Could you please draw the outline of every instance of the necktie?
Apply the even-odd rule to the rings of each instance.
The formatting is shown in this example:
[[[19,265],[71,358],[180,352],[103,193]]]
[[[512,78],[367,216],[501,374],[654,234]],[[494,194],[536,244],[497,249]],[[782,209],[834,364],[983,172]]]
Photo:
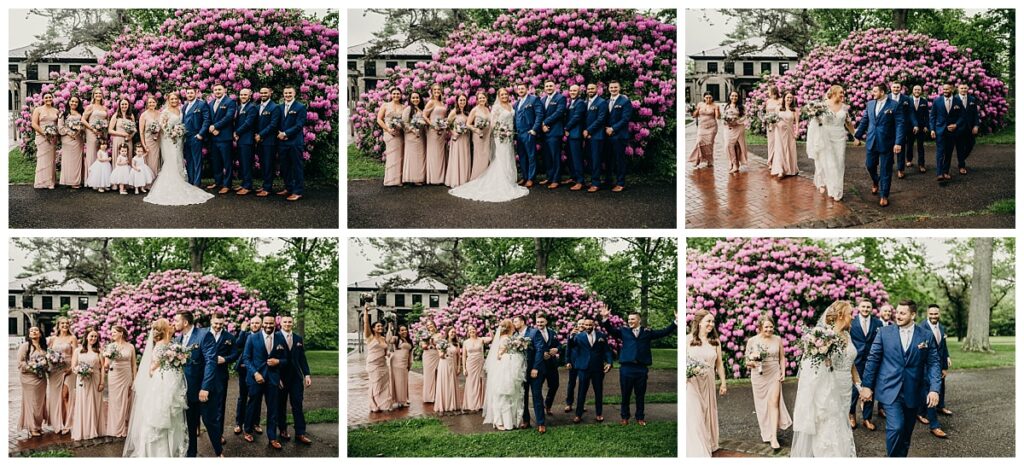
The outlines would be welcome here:
[[[593,346],[594,344],[594,337],[593,333],[588,333],[588,339],[590,346]]]
[[[271,353],[272,349],[272,335],[270,334],[265,334],[265,344],[268,355]]]
[[[548,340],[548,335],[546,331],[546,330],[542,331],[541,330],[541,334],[543,339],[546,344]]]
[[[292,335],[293,334],[289,333],[286,338],[288,347],[290,350],[292,347]]]
[[[291,103],[289,102],[285,104],[285,107],[284,112],[286,116],[288,115],[290,108]]]
[[[194,102],[194,99],[193,101],[189,101],[185,109],[185,113],[188,114]]]
[[[938,325],[936,324],[937,325],[932,325],[932,328],[935,339],[937,345],[941,343],[941,336]]]
[[[545,102],[545,106],[547,106],[549,105],[553,95],[549,94],[546,99]]]
[[[900,331],[902,347],[904,352],[906,352],[910,345],[910,339],[912,327],[910,328],[901,328]]]
[[[633,334],[635,338],[638,338],[640,331],[638,328],[637,329],[633,329]]]
[[[243,112],[246,104],[244,103],[239,107],[238,112],[239,114]]]
[[[609,99],[609,112],[611,112],[613,110],[616,99],[617,101],[617,96],[613,96],[613,97]]]
[[[948,96],[946,99],[945,97],[945,108],[948,114],[949,111],[950,113],[951,107],[951,100]]]
[[[214,112],[217,112],[220,104],[221,100],[219,97],[215,102],[214,108]]]
[[[265,109],[267,105],[267,103],[262,103],[260,107],[260,113],[262,114]]]

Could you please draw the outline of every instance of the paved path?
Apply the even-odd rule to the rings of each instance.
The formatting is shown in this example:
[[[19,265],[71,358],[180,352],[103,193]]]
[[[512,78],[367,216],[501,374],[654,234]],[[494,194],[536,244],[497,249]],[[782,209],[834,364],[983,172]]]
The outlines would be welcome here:
[[[945,440],[932,436],[926,426],[917,424],[913,435],[910,453],[911,457],[1003,457],[1015,455],[1015,368],[1006,368],[954,371],[949,374],[946,398],[947,407],[955,413],[951,416],[940,416],[943,430],[951,437]],[[749,385],[731,386],[727,395],[718,399],[721,444],[723,448],[714,456],[747,456],[770,455],[771,449],[759,442],[760,436]],[[853,431],[859,457],[880,457],[885,455],[885,421],[876,414],[874,420],[877,430],[871,433],[861,426]],[[795,402],[797,380],[793,377],[784,384],[784,396],[790,410]],[[780,443],[786,448],[777,455],[787,456],[792,442],[792,428],[780,433]]]
[[[428,186],[384,187],[380,180],[348,181],[348,220],[350,228],[640,228],[676,228],[676,184],[632,184],[619,194],[604,189],[598,193],[572,192],[567,185],[553,191],[544,186],[534,187],[528,196],[504,203],[490,203],[473,201],[450,196],[446,186]]]
[[[232,193],[220,195],[203,204],[177,207],[157,206],[143,202],[144,194],[122,196],[115,193],[100,193],[85,189],[75,190],[65,187],[49,190],[38,190],[26,185],[11,185],[9,189],[9,224],[11,228],[65,229],[70,228],[224,228],[241,229],[314,228],[318,229],[337,228],[339,211],[338,192],[335,188],[323,188],[308,190],[304,199],[289,203],[279,196],[258,198],[253,194],[238,196]]]

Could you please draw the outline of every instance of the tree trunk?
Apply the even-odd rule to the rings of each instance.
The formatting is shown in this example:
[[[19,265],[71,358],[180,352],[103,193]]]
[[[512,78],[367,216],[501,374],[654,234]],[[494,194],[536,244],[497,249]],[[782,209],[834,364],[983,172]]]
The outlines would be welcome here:
[[[909,9],[893,9],[893,28],[897,30],[903,30],[907,29],[907,22],[909,13]]]
[[[993,251],[993,238],[974,238],[974,262],[966,340],[963,343],[963,350],[971,352],[992,352],[989,339],[990,329],[990,311],[992,279]]]
[[[189,238],[188,242],[189,247],[191,271],[194,272],[202,273],[203,269],[204,242],[205,240],[201,238]]]
[[[311,253],[316,247],[317,238],[300,238],[295,245],[298,247],[297,261],[296,288],[296,308],[294,316],[295,332],[301,335],[305,335],[305,316],[307,292],[307,271]]]
[[[535,238],[536,274],[547,277],[548,260],[550,252],[548,248],[546,247],[544,238]]]

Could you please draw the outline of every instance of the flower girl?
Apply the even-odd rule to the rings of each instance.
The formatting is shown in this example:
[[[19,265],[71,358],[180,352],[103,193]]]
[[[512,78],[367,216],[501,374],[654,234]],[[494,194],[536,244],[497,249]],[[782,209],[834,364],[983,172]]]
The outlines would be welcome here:
[[[120,194],[124,195],[128,194],[124,186],[131,184],[132,175],[129,157],[129,145],[123,144],[119,147],[117,157],[115,162],[115,166],[111,174],[110,179],[111,184],[117,186]]]
[[[130,185],[135,188],[135,194],[139,194],[140,188],[143,193],[149,192],[145,187],[150,185],[154,181],[155,177],[152,171],[146,163],[144,152],[144,148],[141,144],[135,147],[135,156],[131,162],[131,169]]]
[[[111,171],[112,173],[111,160],[108,150],[108,143],[102,140],[99,145],[95,161],[90,165],[88,177],[86,181],[86,186],[94,189],[101,193],[111,186]]]

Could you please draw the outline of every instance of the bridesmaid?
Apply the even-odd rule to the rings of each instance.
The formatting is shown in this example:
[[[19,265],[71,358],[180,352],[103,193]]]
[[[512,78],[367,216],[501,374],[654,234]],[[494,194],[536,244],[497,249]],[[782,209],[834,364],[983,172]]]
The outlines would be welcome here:
[[[413,345],[407,325],[399,326],[398,335],[389,337],[389,344],[393,349],[390,357],[391,375],[391,389],[393,397],[393,402],[407,408],[410,405],[408,384],[409,374],[412,364],[412,351]]]
[[[85,152],[85,179],[88,179],[89,169],[95,161],[100,140],[106,139],[105,132],[107,128],[107,120],[108,114],[103,97],[103,93],[101,89],[95,89],[92,93],[92,102],[88,105],[83,114],[83,125],[86,129],[85,133],[86,137]]]
[[[718,119],[720,119],[720,109],[714,102],[713,95],[709,92],[703,93],[703,102],[699,103],[692,114],[693,117],[697,119],[697,142],[689,157],[689,161],[693,164],[695,169],[700,167],[703,162],[706,162],[708,167],[713,166],[714,148],[715,140],[717,136],[718,128]]]
[[[795,175],[800,171],[797,162],[797,151],[796,142],[800,113],[796,107],[795,96],[791,93],[786,93],[783,103],[778,114],[780,119],[775,125],[775,146],[776,154],[770,165],[772,176],[776,176],[781,179],[787,176]]]
[[[59,117],[59,111],[53,105],[54,98],[52,93],[44,93],[43,98],[43,105],[34,109],[31,118],[32,127],[35,131],[36,159],[36,166],[34,188],[39,189],[54,189],[56,182],[56,148],[58,135],[57,126],[57,121]]]
[[[782,99],[776,86],[770,85],[767,92],[767,98],[765,104],[765,115],[777,115],[782,106]],[[775,125],[766,126],[767,152],[767,159],[766,163],[770,169],[777,152],[775,134]]]
[[[484,367],[484,345],[491,343],[491,337],[479,338],[476,327],[470,325],[467,329],[467,339],[463,342],[462,365],[465,378],[466,376],[462,409],[473,412],[482,410],[485,392]]]
[[[448,110],[445,104],[441,101],[442,93],[441,86],[436,83],[431,86],[430,93],[430,99],[425,106],[423,113],[430,127],[426,132],[426,179],[428,184],[443,184],[445,180],[445,150],[447,139],[447,130],[439,128],[436,123],[439,119],[444,120],[448,114]]]
[[[29,329],[27,341],[21,344],[17,354],[17,358],[22,392],[21,415],[19,422],[19,429],[27,430],[31,437],[37,437],[42,435],[42,428],[47,409],[47,379],[45,374],[37,373],[29,368],[29,363],[32,359],[41,358],[45,360],[47,348],[45,340],[39,327],[34,326]]]
[[[130,102],[126,99],[120,99],[117,110],[108,125],[108,132],[112,137],[111,150],[111,154],[119,154],[119,148],[123,145],[128,145],[128,154],[134,154],[133,143],[133,136],[138,130],[134,113],[130,109]],[[127,132],[126,123],[136,124],[135,131],[131,133]]]
[[[774,323],[769,315],[763,314],[758,320],[758,334],[748,340],[745,351],[747,356],[745,365],[749,370],[755,408],[763,442],[768,442],[775,451],[781,448],[777,438],[777,431],[786,429],[793,424],[782,396],[782,383],[785,378],[786,359],[781,338],[774,334]],[[752,354],[758,357],[752,358]]]
[[[397,88],[393,88],[390,93],[391,100],[379,108],[377,116],[377,125],[382,129],[385,146],[385,163],[384,186],[402,186],[403,181],[402,176],[403,162],[402,158],[404,150],[403,146],[402,127],[395,122],[404,120],[403,116],[405,107],[402,103],[402,92]]]
[[[48,423],[53,431],[59,434],[67,434],[70,430],[71,424],[72,398],[74,393],[75,379],[71,363],[74,351],[78,345],[77,339],[70,331],[70,320],[66,317],[61,317],[56,320],[56,331],[54,336],[49,337],[47,344],[51,352],[58,352],[64,355],[64,363],[58,366],[51,364],[51,371],[48,377],[47,398],[47,411]]]
[[[409,99],[409,104],[403,112],[404,132],[402,182],[410,182],[417,186],[422,186],[426,180],[425,152],[426,148],[424,144],[425,138],[423,127],[417,128],[413,126],[414,119],[424,124],[426,120],[423,114],[423,101],[419,93],[411,92]]]
[[[458,381],[460,354],[456,332],[454,328],[450,328],[447,333],[448,346],[443,352],[439,347],[438,351],[440,360],[438,364],[436,396],[434,407],[434,412],[442,413],[459,411],[458,388]]]
[[[461,93],[456,99],[456,104],[449,114],[447,119],[450,128],[452,128],[444,184],[449,187],[456,187],[469,181],[471,170],[470,131],[468,125],[468,97]],[[460,133],[460,129],[465,132]]]
[[[731,122],[726,122],[726,152],[730,165],[730,169],[729,173],[739,173],[741,165],[746,165],[748,161],[745,131],[746,127],[746,117],[743,103],[738,92],[733,91],[730,95],[729,103],[726,107],[725,116],[736,116],[735,120]]]
[[[116,348],[117,355],[115,357],[105,358],[105,369],[108,374],[108,409],[107,414],[106,435],[117,437],[126,437],[128,429],[132,400],[132,386],[137,372],[136,355],[135,348],[127,341],[128,335],[127,331],[123,326],[115,325],[111,332],[111,342],[108,347]],[[111,356],[105,351],[104,356]]]
[[[488,95],[486,90],[481,89],[476,92],[476,104],[469,114],[467,119],[474,136],[472,139],[472,167],[470,176],[470,180],[478,178],[488,167],[492,153],[491,135],[492,131],[490,114],[490,110],[488,106]],[[476,125],[479,120],[487,121],[487,126],[481,129]]]
[[[99,345],[99,335],[97,331],[91,329],[86,336],[86,341],[80,350],[75,352],[72,359],[72,368],[75,368],[78,364],[83,363],[92,367],[91,376],[79,379],[76,385],[72,416],[71,435],[72,440],[84,440],[102,436],[104,427],[102,407],[102,397],[104,386],[104,364]]]
[[[151,95],[145,99],[145,109],[139,117],[139,130],[141,135],[140,143],[144,149],[146,164],[156,176],[159,172],[161,159],[160,146],[160,134],[162,131],[160,120],[160,114],[157,98]],[[155,129],[155,132],[150,130]]]
[[[66,112],[60,118],[58,131],[61,135],[61,156],[60,185],[69,185],[74,189],[79,189],[83,181],[83,132],[81,106],[81,102],[78,96],[73,96],[69,99]]]
[[[366,346],[367,352],[365,367],[369,378],[369,404],[371,413],[375,413],[390,410],[392,406],[392,398],[390,392],[390,382],[386,363],[387,343],[384,333],[384,327],[382,322],[378,321],[371,326],[369,313],[370,309],[368,304],[364,310],[364,335],[367,342]]]
[[[439,355],[436,349],[435,342],[441,339],[436,326],[432,321],[428,321],[426,325],[430,336],[429,341],[421,341],[423,374],[422,398],[424,403],[435,403],[437,370],[439,363]]]
[[[705,310],[698,310],[691,323],[691,330],[686,339],[687,365],[692,361],[705,365],[704,374],[688,378],[686,382],[687,424],[686,428],[687,436],[687,457],[710,457],[713,452],[719,450],[719,430],[717,402],[714,386],[716,372],[720,380],[719,394],[723,396],[727,393],[724,368],[718,334],[715,328],[714,317]]]

